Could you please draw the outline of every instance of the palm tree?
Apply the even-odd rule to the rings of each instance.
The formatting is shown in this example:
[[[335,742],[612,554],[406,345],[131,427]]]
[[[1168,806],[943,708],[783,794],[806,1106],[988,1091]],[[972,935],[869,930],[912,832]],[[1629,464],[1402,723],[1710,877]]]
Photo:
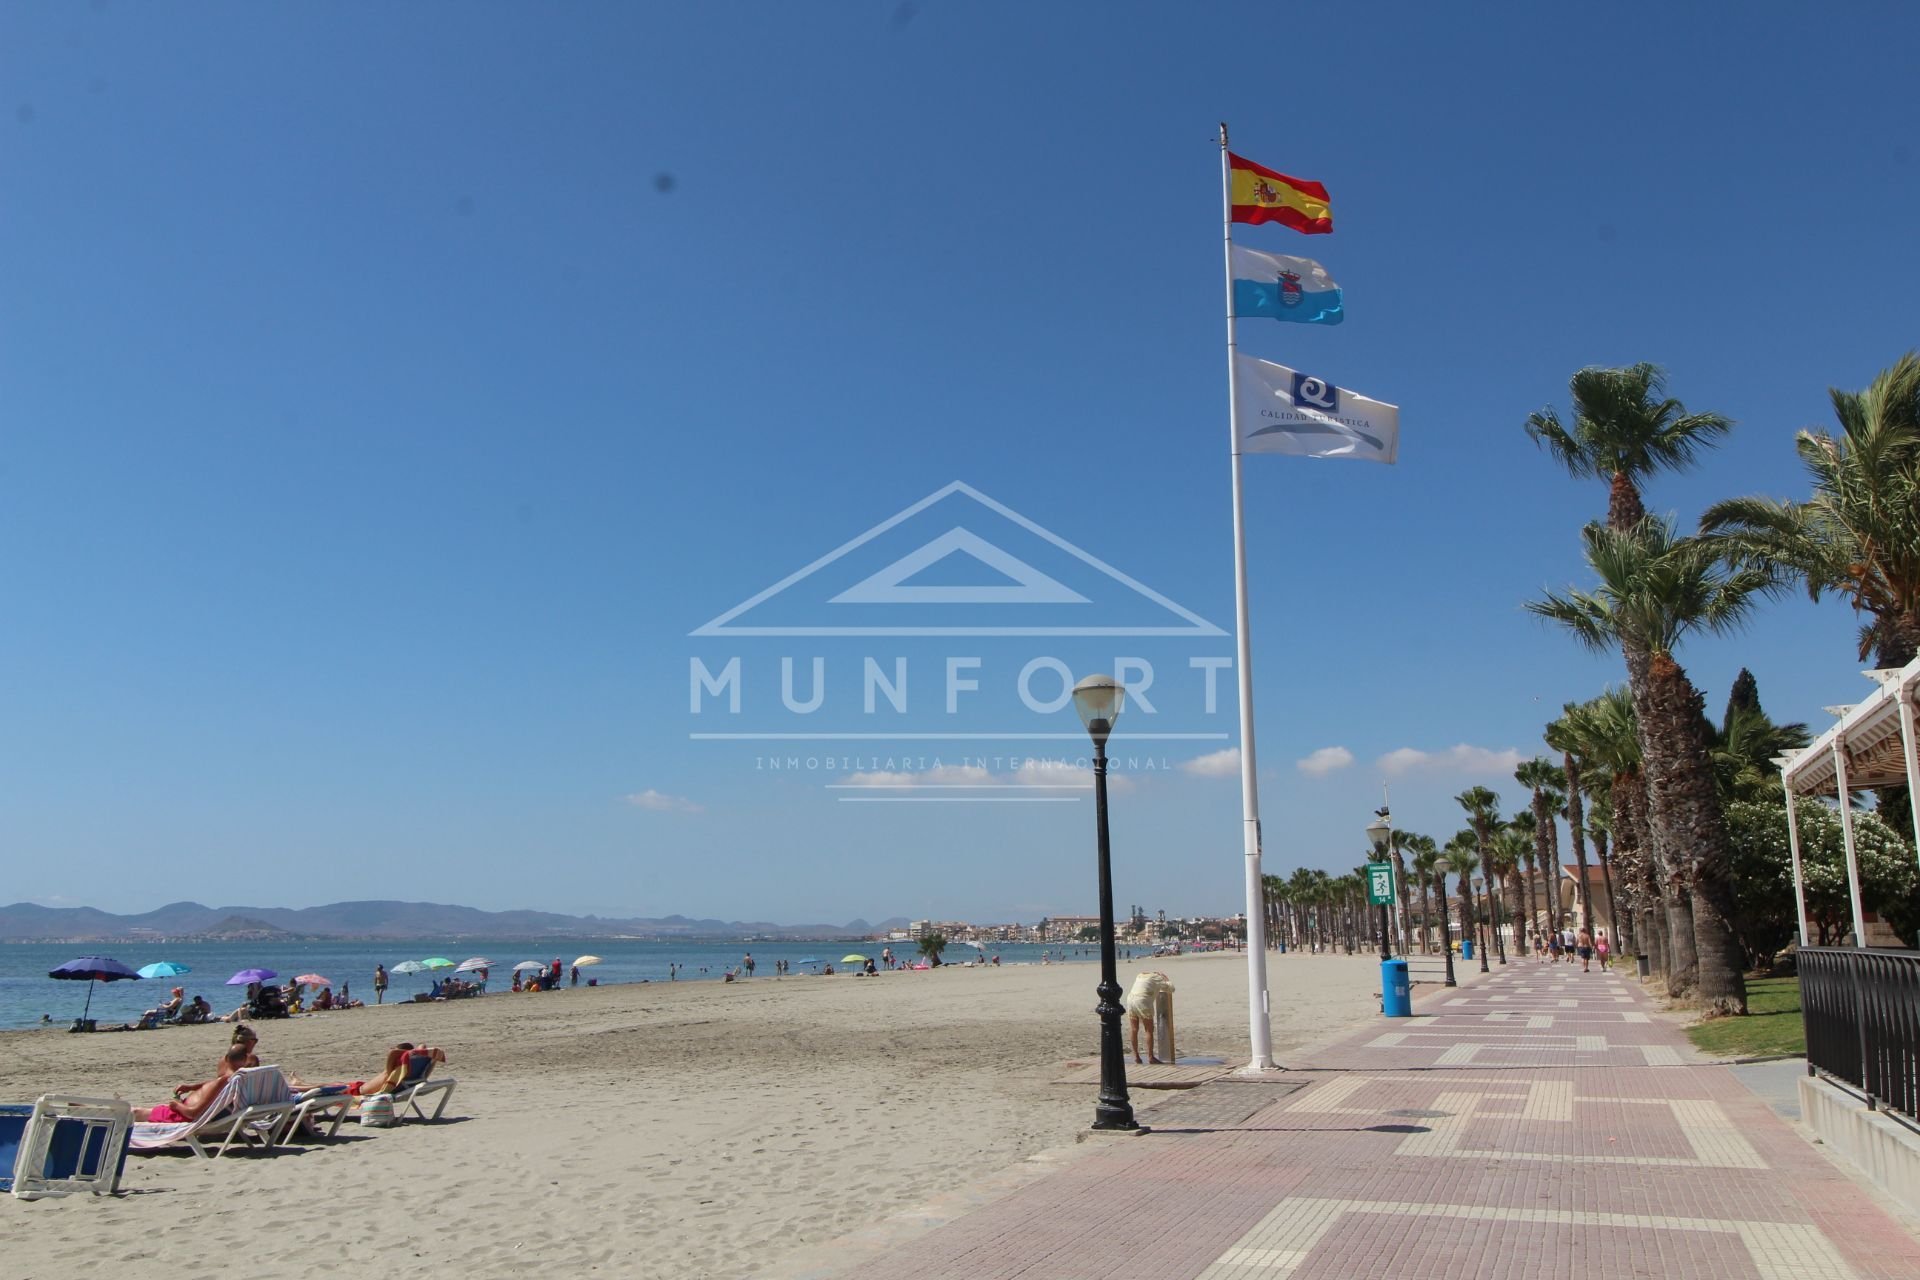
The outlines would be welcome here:
[[[1582,777],[1583,765],[1577,750],[1577,741],[1572,738],[1565,723],[1565,714],[1573,704],[1566,704],[1563,708],[1563,717],[1547,724],[1543,737],[1550,749],[1561,752],[1560,785],[1565,788],[1567,823],[1580,878],[1582,911],[1581,925],[1590,929],[1592,924],[1590,904],[1585,832]]]
[[[1411,862],[1420,893],[1420,943],[1423,954],[1431,951],[1431,927],[1430,890],[1434,881],[1439,854],[1438,848],[1429,836],[1414,834],[1407,838],[1404,845],[1412,853]],[[1445,910],[1445,887],[1441,884],[1441,908]]]
[[[1270,947],[1279,944],[1284,945],[1285,935],[1281,924],[1287,892],[1287,882],[1283,877],[1273,874],[1263,874],[1261,878],[1263,913],[1267,940]]]
[[[1521,867],[1533,852],[1532,834],[1510,821],[1501,827],[1494,837],[1494,851],[1503,881],[1503,894],[1511,898],[1513,906],[1517,907],[1522,891]],[[1526,920],[1510,908],[1507,913],[1510,920],[1516,920],[1515,935],[1516,953],[1523,958],[1527,952]]]
[[[1909,353],[1878,375],[1864,392],[1830,391],[1841,436],[1808,429],[1797,434],[1795,444],[1814,491],[1806,502],[1779,502],[1758,496],[1732,499],[1714,505],[1702,516],[1702,529],[1724,540],[1736,557],[1803,583],[1812,600],[1833,592],[1871,619],[1859,631],[1858,654],[1884,669],[1904,666],[1920,652],[1920,354]],[[1915,835],[1905,784],[1879,789],[1879,809],[1904,835]]]
[[[1476,936],[1477,915],[1472,887],[1472,874],[1479,868],[1478,843],[1474,832],[1467,830],[1459,832],[1449,840],[1443,852],[1451,868],[1458,876],[1458,890],[1461,906],[1460,935],[1464,940]],[[1478,949],[1482,972],[1489,971],[1484,944]]]
[[[1857,611],[1871,617],[1860,633],[1859,658],[1873,656],[1880,667],[1901,667],[1920,653],[1920,353],[1909,353],[1878,375],[1864,392],[1830,391],[1841,434],[1837,439],[1823,430],[1798,432],[1795,445],[1814,491],[1804,504],[1748,496],[1715,504],[1702,516],[1701,528],[1726,541],[1737,555],[1802,581],[1814,601],[1829,592],[1846,596]]]
[[[1736,678],[1720,728],[1713,738],[1712,754],[1723,801],[1764,800],[1779,803],[1782,787],[1780,771],[1773,759],[1805,747],[1811,739],[1805,723],[1775,724],[1760,705],[1755,679],[1744,667]]]
[[[1614,915],[1616,928],[1627,942],[1645,946],[1655,972],[1668,973],[1664,898],[1665,877],[1660,874],[1648,812],[1638,724],[1629,693],[1616,687],[1591,700],[1576,705],[1567,717],[1568,726],[1577,736],[1589,767],[1585,780],[1597,806],[1606,804],[1606,826],[1612,838],[1612,854],[1603,861],[1603,870],[1610,864],[1621,872],[1626,911]],[[1660,910],[1661,927],[1653,927],[1656,907]]]
[[[1609,797],[1602,791],[1592,795],[1592,805],[1588,813],[1588,829],[1601,870],[1606,900],[1606,915],[1613,932],[1613,946],[1616,951],[1621,949],[1622,940],[1631,936],[1630,932],[1620,929],[1621,916],[1617,913],[1609,851],[1609,841],[1612,817]]]
[[[1530,416],[1524,425],[1529,437],[1548,451],[1576,478],[1599,478],[1609,482],[1608,526],[1624,533],[1646,516],[1639,490],[1642,481],[1655,473],[1685,470],[1731,429],[1732,421],[1717,414],[1689,414],[1678,400],[1665,396],[1665,374],[1652,364],[1643,363],[1624,368],[1585,367],[1569,381],[1574,422],[1565,425],[1550,406]]]
[[[1498,939],[1499,915],[1497,892],[1497,878],[1492,869],[1491,842],[1493,830],[1499,825],[1498,796],[1485,786],[1474,786],[1454,798],[1468,814],[1475,838],[1477,854],[1482,865],[1486,867],[1490,910],[1493,917],[1489,927],[1493,930],[1501,964],[1506,964],[1504,945]]]
[[[1532,415],[1525,425],[1530,438],[1554,455],[1572,476],[1604,479],[1610,484],[1606,527],[1618,535],[1632,532],[1646,517],[1639,485],[1655,473],[1685,470],[1729,432],[1733,423],[1720,415],[1688,413],[1680,402],[1666,395],[1664,375],[1654,366],[1645,363],[1618,369],[1587,368],[1576,373],[1569,384],[1574,414],[1572,425],[1564,425],[1551,408]],[[1619,641],[1636,703],[1644,696],[1643,680],[1652,658],[1631,628]],[[1650,848],[1657,864],[1662,848],[1685,848],[1684,835],[1670,826],[1663,809],[1650,807]],[[1669,971],[1669,982],[1692,983],[1692,928],[1690,922],[1671,932],[1685,936],[1686,964],[1677,955]],[[1690,914],[1691,904],[1686,894],[1667,896],[1668,913]],[[1651,751],[1646,754],[1649,781],[1657,782],[1662,762]],[[1554,877],[1556,928],[1559,917],[1557,855]]]
[[[1676,538],[1671,521],[1647,518],[1625,534],[1591,523],[1584,532],[1587,560],[1601,580],[1596,592],[1573,591],[1528,604],[1530,610],[1567,628],[1577,640],[1594,650],[1629,649],[1630,680],[1650,785],[1649,797],[1656,830],[1666,833],[1676,867],[1685,871],[1685,894],[1693,909],[1693,938],[1700,994],[1707,1016],[1746,1013],[1742,950],[1732,927],[1731,851],[1716,791],[1702,697],[1673,656],[1680,639],[1693,631],[1725,632],[1739,625],[1749,614],[1756,594],[1773,585],[1766,570],[1724,566],[1717,546],[1702,538]],[[1633,649],[1644,655],[1645,663],[1635,664]]]
[[[1409,950],[1410,939],[1407,935],[1410,929],[1411,909],[1411,889],[1407,875],[1407,862],[1404,851],[1415,834],[1394,828],[1390,833],[1389,846],[1394,866],[1395,880],[1400,910],[1399,915],[1400,943],[1403,953]]]
[[[1530,809],[1521,811],[1507,825],[1508,829],[1519,833],[1527,843],[1523,858],[1526,868],[1524,904],[1528,928],[1536,933],[1540,932],[1539,915],[1535,904],[1536,887],[1543,865],[1539,834],[1534,813]]]
[[[1560,788],[1566,785],[1565,773],[1543,757],[1536,757],[1520,764],[1514,771],[1515,780],[1531,790],[1531,810],[1537,860],[1545,863],[1553,882],[1553,905],[1551,913],[1551,927],[1557,931],[1560,927],[1558,886],[1557,833],[1554,815]],[[1584,871],[1584,851],[1581,856]]]

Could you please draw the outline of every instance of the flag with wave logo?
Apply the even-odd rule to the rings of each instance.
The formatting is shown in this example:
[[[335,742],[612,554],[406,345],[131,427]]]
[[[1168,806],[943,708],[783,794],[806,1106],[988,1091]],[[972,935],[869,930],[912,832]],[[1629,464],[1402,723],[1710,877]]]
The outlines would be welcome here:
[[[1393,463],[1397,456],[1399,407],[1358,395],[1315,376],[1236,352],[1235,365],[1239,449],[1245,453],[1276,453],[1316,457],[1343,457]]]
[[[1232,245],[1232,266],[1234,313],[1237,319],[1264,317],[1282,321],[1335,325],[1343,321],[1343,292],[1321,264],[1308,258],[1264,253],[1236,244]]]

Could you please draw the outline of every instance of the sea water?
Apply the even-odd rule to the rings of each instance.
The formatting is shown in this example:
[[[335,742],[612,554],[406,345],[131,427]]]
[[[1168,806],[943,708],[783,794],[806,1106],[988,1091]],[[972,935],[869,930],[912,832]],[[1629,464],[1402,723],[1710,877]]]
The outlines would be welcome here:
[[[238,941],[190,943],[0,943],[0,1030],[45,1026],[65,1031],[80,1015],[89,995],[86,981],[52,980],[46,975],[58,965],[83,956],[107,955],[134,969],[162,960],[185,965],[192,971],[179,977],[94,984],[89,1015],[101,1027],[137,1021],[142,1012],[166,1001],[173,986],[185,987],[187,1001],[203,994],[218,1016],[231,1012],[244,1001],[244,985],[227,986],[228,978],[248,967],[274,970],[282,984],[307,973],[331,979],[336,996],[347,983],[353,998],[374,1003],[373,967],[383,963],[390,972],[389,1003],[428,990],[436,978],[451,973],[391,974],[401,961],[446,958],[457,964],[475,956],[491,959],[489,992],[509,991],[515,963],[561,961],[564,983],[575,959],[591,953],[603,962],[580,969],[580,985],[722,980],[729,969],[739,972],[748,953],[754,958],[756,982],[773,979],[776,960],[788,960],[793,973],[819,972],[828,964],[843,972],[845,955],[871,956],[877,965],[886,946],[900,959],[918,956],[916,942],[707,940],[673,941],[549,937],[522,939],[431,939],[408,941]],[[1008,943],[977,951],[969,945],[949,945],[943,958],[949,964],[998,955],[1003,964],[1040,963],[1043,953],[1053,962],[1098,961],[1098,948],[1090,945]],[[1145,948],[1122,948],[1121,956],[1146,954]]]

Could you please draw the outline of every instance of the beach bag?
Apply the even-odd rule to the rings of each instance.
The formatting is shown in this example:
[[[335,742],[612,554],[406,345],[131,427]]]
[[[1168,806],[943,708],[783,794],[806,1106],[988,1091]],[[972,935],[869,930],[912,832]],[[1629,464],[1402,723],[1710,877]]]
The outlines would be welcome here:
[[[362,1126],[375,1127],[394,1127],[397,1122],[395,1113],[393,1095],[389,1093],[381,1093],[362,1099],[359,1112],[359,1119]]]

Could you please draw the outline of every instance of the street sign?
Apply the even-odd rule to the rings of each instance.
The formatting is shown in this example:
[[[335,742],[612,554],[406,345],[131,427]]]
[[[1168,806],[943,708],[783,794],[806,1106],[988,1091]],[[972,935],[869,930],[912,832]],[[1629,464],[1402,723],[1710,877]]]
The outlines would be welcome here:
[[[1394,900],[1394,877],[1392,864],[1383,862],[1369,862],[1367,866],[1368,901],[1370,905],[1381,906],[1391,905]]]

